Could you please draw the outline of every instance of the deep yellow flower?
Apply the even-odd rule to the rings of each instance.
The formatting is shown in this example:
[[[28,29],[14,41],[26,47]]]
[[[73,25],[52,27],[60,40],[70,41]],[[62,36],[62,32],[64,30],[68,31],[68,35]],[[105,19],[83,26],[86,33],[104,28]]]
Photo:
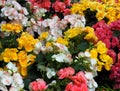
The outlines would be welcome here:
[[[23,29],[21,24],[14,24],[8,23],[6,24],[2,24],[1,26],[1,30],[4,32],[14,32],[18,33],[22,31]]]
[[[94,33],[94,28],[86,26],[83,30],[83,32],[88,33]]]
[[[72,28],[68,30],[65,32],[64,33],[66,38],[71,38],[75,37],[80,34],[82,33],[82,29],[78,27],[74,28]]]
[[[96,17],[99,21],[103,19],[106,15],[107,14],[103,11],[99,11],[98,13],[97,11]]]
[[[102,71],[102,70],[104,63],[99,61],[98,59],[97,64],[97,69],[98,71]]]
[[[20,38],[17,39],[17,40],[19,44],[19,48],[18,46],[19,49],[26,48],[24,49],[28,52],[30,52],[34,49],[34,45],[38,42],[38,39],[34,39],[34,37],[28,33],[27,32],[23,32]]]
[[[27,67],[32,64],[34,63],[36,56],[35,56],[31,54],[27,55],[27,52],[25,51],[20,51],[18,54],[18,61],[20,65],[20,70],[22,75],[25,76],[27,75]]]
[[[108,55],[106,54],[102,54],[100,55],[99,56],[100,60],[107,63],[112,64],[113,62],[112,58]]]
[[[107,49],[108,50],[105,44],[106,43],[104,43],[101,41],[99,41],[96,46],[97,46],[97,49],[96,49],[98,53],[102,54],[107,53]]]
[[[20,72],[23,77],[26,77],[28,73],[27,72],[27,68],[21,67]]]
[[[4,61],[4,62],[17,61],[18,58],[17,55],[18,50],[15,48],[9,48],[11,49],[7,48],[3,51],[5,52],[1,52],[3,53],[1,54]]]
[[[51,42],[47,42],[46,45],[46,47],[52,46],[52,43]]]
[[[48,32],[42,32],[39,37],[40,40],[46,39],[48,36]]]
[[[89,33],[83,38],[91,42],[96,42],[98,39],[95,35],[94,33]]]
[[[91,58],[97,58],[98,57],[98,53],[96,49],[92,48],[94,49],[90,50]]]
[[[107,63],[105,63],[104,66],[107,71],[109,71],[110,70],[112,65]]]
[[[68,45],[68,43],[67,39],[62,39],[64,38],[60,37],[57,39],[57,43],[64,44],[64,45]]]
[[[78,13],[83,15],[84,13],[83,12],[86,8],[82,6],[84,5],[76,3],[74,4],[73,5],[71,9],[71,13],[73,14],[77,13],[78,15]]]
[[[22,25],[18,24],[13,24],[14,28],[13,26],[13,30],[17,33],[21,32],[23,29]]]

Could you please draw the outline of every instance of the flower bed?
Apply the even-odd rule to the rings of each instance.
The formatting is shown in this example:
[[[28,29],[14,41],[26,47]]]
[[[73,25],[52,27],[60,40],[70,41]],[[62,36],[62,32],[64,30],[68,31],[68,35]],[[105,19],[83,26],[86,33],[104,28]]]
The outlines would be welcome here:
[[[1,20],[0,27],[0,90],[5,91],[119,91],[120,89],[120,34],[120,0],[59,0],[0,0],[0,22]]]

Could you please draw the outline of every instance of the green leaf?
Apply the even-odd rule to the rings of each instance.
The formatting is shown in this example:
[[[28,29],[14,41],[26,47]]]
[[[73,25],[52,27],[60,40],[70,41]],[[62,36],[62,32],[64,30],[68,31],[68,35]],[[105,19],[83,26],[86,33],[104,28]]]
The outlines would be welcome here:
[[[12,35],[11,33],[11,35],[0,39],[2,47],[5,48],[17,48],[18,46],[18,42],[16,41],[17,37],[16,35]]]
[[[81,43],[77,45],[77,49],[80,51],[85,51],[88,47],[89,49],[89,42],[85,40],[84,40],[80,42]]]
[[[120,36],[120,31],[116,30],[118,31],[114,31],[113,34],[113,36],[117,36],[116,37]]]

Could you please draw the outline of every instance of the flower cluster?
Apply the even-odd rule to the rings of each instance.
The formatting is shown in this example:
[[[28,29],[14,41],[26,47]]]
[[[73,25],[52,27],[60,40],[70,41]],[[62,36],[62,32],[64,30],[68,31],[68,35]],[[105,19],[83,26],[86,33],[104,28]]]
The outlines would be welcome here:
[[[23,80],[21,75],[20,74],[17,70],[17,67],[15,66],[16,65],[11,62],[10,62],[5,66],[7,67],[7,71],[5,71],[1,70],[0,73],[0,90],[5,91],[18,91],[23,90],[24,86]]]
[[[1,69],[0,74],[0,90],[9,91],[45,91],[94,91],[102,85],[109,84],[108,80],[110,81],[114,81],[115,84],[112,85],[111,88],[116,89],[120,88],[119,76],[120,50],[120,11],[120,7],[119,0],[57,0],[1,0],[0,3],[0,57],[0,65]],[[104,81],[105,76],[111,77]],[[97,78],[102,78],[101,81]]]

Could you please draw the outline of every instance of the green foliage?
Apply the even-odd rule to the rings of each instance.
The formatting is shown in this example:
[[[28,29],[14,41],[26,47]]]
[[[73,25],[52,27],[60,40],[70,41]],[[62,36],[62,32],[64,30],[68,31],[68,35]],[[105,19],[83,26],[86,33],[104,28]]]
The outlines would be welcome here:
[[[64,79],[60,80],[57,80],[57,83],[50,86],[48,88],[46,91],[63,91],[64,88],[65,90],[65,86],[72,80],[68,79]]]
[[[25,86],[24,86],[27,91],[28,89],[30,81],[31,82],[36,80],[36,78],[40,78],[41,75],[39,71],[37,71],[36,63],[35,63],[31,65],[27,68],[28,73],[27,78],[24,78],[24,82]]]
[[[71,67],[73,67],[76,71],[77,72],[81,70],[84,71],[91,71],[90,66],[90,62],[84,57],[80,57],[82,58],[75,59],[73,63],[72,62]]]
[[[113,36],[119,37],[120,35],[120,31],[118,30],[113,32]]]
[[[17,37],[16,35],[11,34],[10,36],[6,36],[6,37],[0,39],[1,44],[3,48],[17,48],[18,46],[18,42],[16,41]]]
[[[84,38],[86,34],[84,33],[82,34],[77,36],[71,39],[70,38],[69,48],[68,46],[70,53],[74,55],[74,54],[78,54],[81,50],[83,53],[86,49],[91,47],[91,43],[84,39]]]

